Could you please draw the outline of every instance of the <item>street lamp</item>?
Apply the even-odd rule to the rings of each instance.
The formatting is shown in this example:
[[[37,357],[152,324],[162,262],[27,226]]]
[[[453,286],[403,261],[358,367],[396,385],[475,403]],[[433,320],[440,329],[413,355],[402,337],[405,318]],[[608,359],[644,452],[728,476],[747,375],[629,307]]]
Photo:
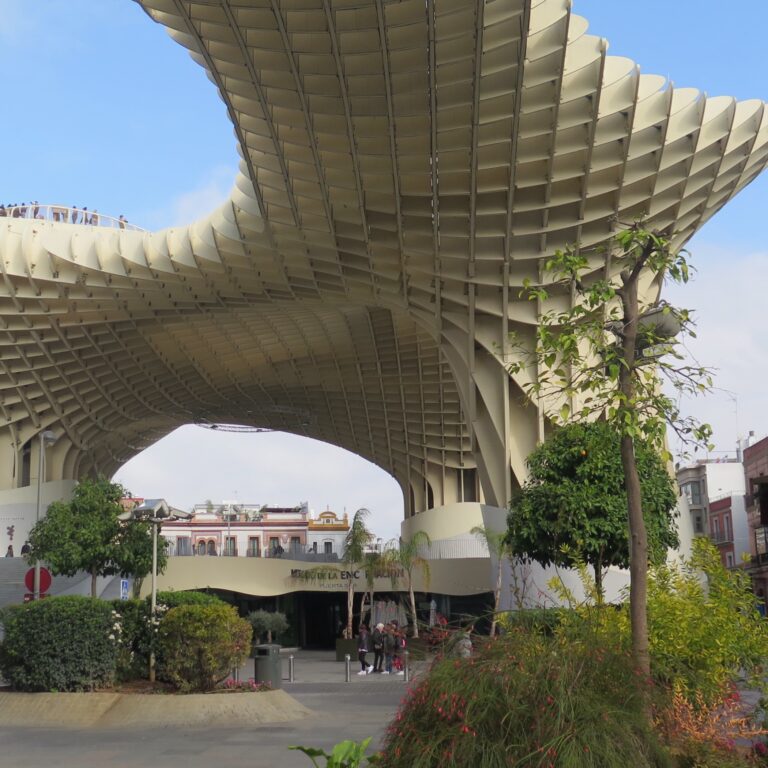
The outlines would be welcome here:
[[[39,462],[37,484],[36,511],[36,524],[39,523],[41,514],[42,480],[45,469],[45,451],[46,445],[53,445],[59,437],[52,430],[44,430],[39,433]],[[33,599],[40,600],[40,562],[38,558],[35,558],[34,566]]]
[[[191,518],[191,513],[169,507],[165,499],[146,499],[141,504],[130,511],[119,515],[119,519],[126,521],[150,522],[152,526],[152,556],[151,589],[150,620],[153,629],[156,611],[157,579],[157,543],[159,527],[162,523],[182,519],[187,519]],[[155,655],[153,647],[150,652],[149,667],[149,682],[155,682]]]

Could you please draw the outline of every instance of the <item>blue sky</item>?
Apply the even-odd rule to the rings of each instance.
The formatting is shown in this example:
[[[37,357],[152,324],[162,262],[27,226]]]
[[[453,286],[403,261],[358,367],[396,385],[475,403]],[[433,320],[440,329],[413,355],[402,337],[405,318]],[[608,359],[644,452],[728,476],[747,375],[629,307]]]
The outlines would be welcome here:
[[[30,201],[85,206],[152,228],[191,222],[227,196],[237,165],[235,141],[223,104],[202,69],[130,0],[2,0],[0,19],[0,61],[4,114],[0,129],[3,160],[0,170],[0,203]],[[285,435],[221,435],[190,426],[181,429],[128,463],[117,475],[136,495],[163,495],[173,504],[186,507],[209,498],[289,505],[306,499],[315,510],[369,507],[379,536],[396,536],[403,511],[397,483],[372,465],[337,448]],[[700,338],[689,347],[699,361],[717,367],[719,392],[684,407],[714,424],[719,450],[732,450],[737,433],[753,429],[760,438],[768,433],[768,416],[763,391],[768,372],[762,305],[768,278],[768,257],[763,226],[768,204],[767,173],[739,195],[700,232],[689,246],[699,270],[693,285],[667,294],[677,303],[697,309]],[[763,0],[736,0],[726,5],[714,0],[574,0],[573,12],[590,19],[590,32],[608,38],[610,54],[632,57],[644,72],[666,75],[678,86],[696,87],[710,94],[768,100],[764,38],[768,23],[768,4]]]

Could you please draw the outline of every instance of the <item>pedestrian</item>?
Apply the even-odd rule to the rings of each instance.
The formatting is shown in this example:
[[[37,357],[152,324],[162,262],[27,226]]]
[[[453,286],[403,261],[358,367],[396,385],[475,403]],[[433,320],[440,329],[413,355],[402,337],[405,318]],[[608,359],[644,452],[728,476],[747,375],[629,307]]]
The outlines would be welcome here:
[[[125,215],[120,214],[118,221],[119,228],[121,229],[125,229],[126,225],[126,220],[124,216]]]
[[[380,673],[383,671],[384,655],[384,624],[380,622],[376,626],[372,634],[372,638],[374,654],[373,673]]]
[[[369,651],[369,647],[370,635],[367,627],[365,624],[361,624],[359,629],[358,642],[357,640],[358,657],[361,664],[361,670],[356,674],[361,675],[366,675],[373,671],[373,666],[367,664],[366,656]]]
[[[406,640],[404,631],[399,626],[397,622],[393,620],[395,643],[395,650],[393,660],[393,665],[397,670],[396,675],[404,675],[404,656],[406,645]]]
[[[25,541],[21,549],[21,555],[24,556],[30,553],[31,551],[31,546],[29,541]]]
[[[396,639],[394,634],[394,630],[391,624],[387,624],[383,634],[383,647],[385,659],[385,668],[382,674],[388,675],[392,674],[393,660],[396,648]]]
[[[13,546],[9,545],[7,549],[5,557],[8,558],[13,558],[14,556]]]

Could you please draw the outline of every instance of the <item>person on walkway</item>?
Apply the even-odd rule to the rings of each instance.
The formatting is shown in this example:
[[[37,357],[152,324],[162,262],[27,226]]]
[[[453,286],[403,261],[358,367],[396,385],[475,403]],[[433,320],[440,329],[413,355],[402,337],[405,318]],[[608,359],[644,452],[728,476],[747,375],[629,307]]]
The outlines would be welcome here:
[[[358,642],[357,640],[358,657],[361,664],[361,671],[356,674],[361,675],[369,674],[373,670],[373,666],[367,664],[366,657],[369,650],[370,635],[367,627],[365,624],[361,624],[359,629]]]
[[[383,648],[385,659],[385,667],[382,673],[388,675],[392,674],[393,660],[396,648],[396,639],[394,634],[394,630],[391,624],[387,624],[383,633]]]
[[[395,651],[393,659],[393,664],[396,670],[396,675],[404,675],[404,657],[406,646],[406,640],[405,631],[401,629],[396,621],[392,621],[394,628],[393,633],[395,640]]]
[[[29,541],[25,541],[21,549],[21,555],[24,556],[30,553],[31,551],[31,546]]]
[[[13,546],[9,545],[7,549],[5,557],[8,558],[12,558],[14,557],[14,553]]]
[[[384,624],[380,622],[376,626],[372,634],[372,638],[374,654],[373,673],[380,673],[383,671],[384,653],[384,647],[383,643],[384,633]]]

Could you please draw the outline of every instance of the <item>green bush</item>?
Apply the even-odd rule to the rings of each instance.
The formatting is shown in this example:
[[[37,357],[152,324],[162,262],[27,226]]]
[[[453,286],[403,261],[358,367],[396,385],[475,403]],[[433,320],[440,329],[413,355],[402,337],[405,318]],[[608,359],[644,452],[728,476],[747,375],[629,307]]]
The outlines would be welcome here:
[[[671,764],[667,754],[648,727],[635,686],[630,656],[616,649],[567,643],[559,638],[515,629],[488,642],[470,659],[445,658],[436,662],[428,675],[409,694],[388,731],[381,763],[388,768],[436,768],[446,766],[493,768],[508,766],[575,768],[660,768]]]
[[[209,605],[213,604],[226,605],[225,601],[215,595],[197,591],[159,591],[156,596],[158,606],[163,606],[167,609],[171,609],[183,605]],[[146,599],[148,606],[150,601],[149,596]]]
[[[149,657],[154,643],[158,667],[162,666],[161,652],[156,643],[157,626],[159,622],[155,624],[154,633],[150,617],[150,597],[138,600],[114,600],[110,603],[119,616],[122,629],[116,676],[119,681],[147,677],[149,666]],[[214,595],[195,591],[163,591],[157,593],[157,615],[160,620],[167,610],[183,605],[209,605],[213,604],[226,605],[223,601]]]
[[[0,617],[4,630],[4,639],[0,648],[0,673],[15,689],[27,691],[73,691],[92,690],[110,685],[114,681],[121,628],[110,603],[81,596],[55,597],[5,609]]]
[[[508,611],[499,615],[498,622],[503,631],[509,631],[515,628],[538,632],[549,635],[553,634],[556,628],[560,624],[567,609],[554,607],[555,608],[537,608]]]
[[[287,630],[289,626],[287,619],[284,613],[278,612],[272,612],[264,610],[256,610],[247,615],[247,619],[250,623],[253,629],[253,637],[254,643],[261,642],[264,635],[266,635],[266,641],[270,643]]]
[[[211,690],[228,675],[232,668],[241,665],[251,649],[252,629],[248,621],[239,617],[233,607],[222,604],[203,605],[182,605],[168,611],[160,622],[158,640],[158,666],[160,676],[177,686],[181,691],[202,691]]]
[[[749,575],[743,571],[725,569],[715,546],[708,539],[694,539],[692,558],[681,567],[663,567],[655,569],[649,582],[648,605],[650,650],[654,677],[662,683],[679,687],[683,692],[701,697],[709,703],[716,702],[732,681],[745,674],[750,679],[750,684],[765,687],[763,671],[768,654],[768,624],[757,611],[757,599],[751,589]]]
[[[149,605],[143,600],[134,599],[132,600],[111,600],[110,604],[120,626],[120,641],[117,658],[116,679],[121,681],[147,676],[151,638],[149,618]]]

